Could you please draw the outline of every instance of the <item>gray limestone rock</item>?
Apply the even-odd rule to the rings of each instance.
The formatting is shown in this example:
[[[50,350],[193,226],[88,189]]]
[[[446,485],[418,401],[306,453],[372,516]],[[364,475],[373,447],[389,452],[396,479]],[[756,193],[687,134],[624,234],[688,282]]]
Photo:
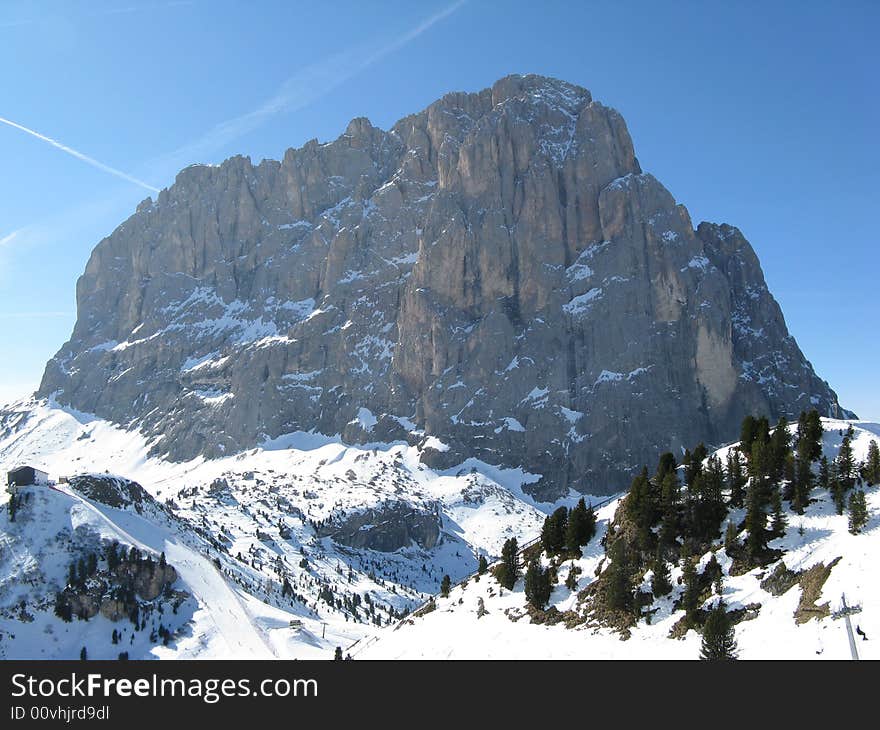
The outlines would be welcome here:
[[[623,117],[577,86],[538,76],[511,76],[476,94],[452,93],[384,131],[356,118],[336,141],[288,150],[281,162],[234,157],[217,166],[194,165],[97,245],[77,286],[78,318],[71,338],[48,364],[38,394],[142,431],[156,439],[154,451],[177,460],[223,456],[294,430],[317,430],[355,443],[405,439],[428,446],[425,457],[445,468],[470,456],[540,474],[533,493],[547,500],[575,490],[598,494],[624,489],[632,472],[661,451],[734,439],[745,413],[794,416],[814,406],[824,415],[845,415],[829,385],[818,378],[789,333],[748,241],[732,226],[702,223],[695,229],[685,208],[653,177],[641,171]]]

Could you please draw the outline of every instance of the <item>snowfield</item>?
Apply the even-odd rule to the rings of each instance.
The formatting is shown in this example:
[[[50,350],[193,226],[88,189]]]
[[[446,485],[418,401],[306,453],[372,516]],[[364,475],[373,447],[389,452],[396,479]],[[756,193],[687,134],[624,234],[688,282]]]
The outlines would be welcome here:
[[[683,589],[677,582],[682,569],[672,570],[673,593],[654,603],[660,608],[650,624],[640,620],[627,641],[608,628],[549,626],[533,624],[523,610],[525,603],[522,578],[512,592],[500,591],[497,581],[488,574],[454,587],[447,598],[436,596],[436,611],[406,619],[357,655],[357,659],[697,659],[702,637],[691,629],[682,640],[667,638],[671,628],[685,613],[670,608]],[[819,489],[803,517],[789,511],[787,535],[770,543],[770,547],[782,549],[784,565],[795,572],[839,558],[823,587],[817,604],[829,603],[832,613],[840,608],[844,593],[848,605],[862,608],[851,619],[869,638],[855,637],[860,659],[880,659],[880,592],[875,567],[880,559],[880,487],[866,488],[869,522],[860,535],[849,534],[847,515],[837,515],[829,495]],[[780,596],[773,596],[759,586],[775,565],[732,577],[727,575],[731,562],[722,548],[716,555],[725,573],[723,598],[729,610],[760,603],[757,617],[735,626],[740,659],[851,659],[844,620],[828,617],[797,624],[793,616],[802,595],[798,584]],[[598,509],[599,532],[576,563],[582,570],[576,591],[569,591],[563,584],[568,568],[560,569],[560,584],[554,588],[550,604],[561,610],[575,607],[576,594],[594,579],[594,572],[604,553],[599,542],[620,500]],[[824,419],[823,450],[829,460],[838,453],[843,431],[851,424],[854,429],[853,450],[857,460],[864,460],[871,439],[880,443],[880,424]],[[477,616],[480,597],[488,614]],[[745,512],[737,509],[730,516],[739,521]]]
[[[88,526],[95,534],[165,556],[180,575],[179,588],[191,594],[198,605],[187,627],[172,644],[130,651],[131,657],[186,658],[331,658],[337,645],[345,649],[389,626],[436,591],[444,573],[459,579],[476,569],[478,554],[497,556],[505,539],[513,535],[535,537],[551,504],[536,504],[523,493],[521,485],[537,478],[520,470],[503,470],[470,459],[458,468],[439,472],[423,466],[418,449],[403,443],[347,447],[336,437],[299,433],[266,442],[263,447],[220,459],[173,463],[149,456],[150,444],[139,434],[50,402],[22,401],[0,412],[0,473],[27,463],[49,472],[53,479],[89,473],[111,473],[137,481],[159,504],[164,503],[176,519],[160,526],[143,517],[83,498],[58,485],[67,497],[47,519],[46,530],[71,528],[72,515],[87,515]],[[351,518],[389,504],[401,505],[422,515],[436,515],[439,535],[433,545],[410,541],[391,552],[347,546],[319,534],[316,525]],[[18,601],[19,574],[5,570],[0,575],[0,649],[5,656],[78,657],[79,639],[55,650],[27,637],[10,607]],[[0,562],[14,550],[46,550],[49,538],[16,530],[17,523],[0,522]],[[113,625],[102,617],[64,625],[49,611],[45,622],[87,639],[94,623],[106,623],[105,658],[115,658],[121,647],[108,644]],[[56,569],[40,575],[44,594],[63,587],[69,556]],[[282,575],[287,578],[295,597],[283,595]],[[39,498],[62,499],[60,491],[46,490]],[[32,562],[44,569],[48,559],[43,554]],[[45,628],[34,623],[28,636]],[[334,606],[326,600],[328,588],[334,596]],[[96,643],[89,656],[100,657]]]
[[[433,658],[695,659],[699,655],[700,637],[693,629],[679,640],[667,636],[682,614],[671,607],[681,592],[679,567],[672,571],[673,594],[657,601],[652,622],[639,621],[626,641],[609,628],[535,625],[525,611],[522,579],[507,592],[489,574],[474,578],[479,554],[496,559],[506,538],[517,537],[521,545],[537,536],[545,517],[558,505],[535,503],[522,491],[537,475],[471,460],[443,472],[422,465],[418,448],[404,443],[346,446],[337,437],[295,433],[227,458],[174,463],[149,455],[150,446],[140,434],[49,402],[27,400],[0,411],[0,472],[26,463],[49,472],[53,479],[89,473],[116,474],[138,482],[155,501],[142,510],[111,506],[82,495],[69,485],[25,488],[33,497],[11,523],[4,505],[0,520],[0,658],[76,658],[85,645],[90,658],[112,658],[127,650],[131,658],[331,658],[337,645],[356,659]],[[159,614],[174,638],[165,645],[150,640],[148,630],[134,631],[127,621],[113,622],[101,615],[65,623],[53,614],[54,594],[66,584],[68,565],[86,548],[113,540],[157,557],[163,552],[179,578],[172,588],[188,595],[176,612]],[[818,490],[804,516],[788,513],[788,532],[769,546],[783,550],[785,565],[794,572],[837,559],[816,603],[839,608],[842,594],[862,611],[851,618],[869,638],[857,642],[861,658],[880,658],[880,592],[871,570],[880,560],[880,493],[872,486],[866,489],[870,520],[861,535],[849,534],[846,515],[838,516],[828,495]],[[847,659],[851,655],[843,621],[828,617],[796,625],[793,615],[802,594],[798,585],[775,597],[759,586],[774,565],[724,579],[724,599],[730,609],[761,604],[756,616],[735,626],[740,658]],[[575,592],[563,586],[568,567],[563,565],[550,602],[560,610],[577,609],[577,594],[592,581],[604,552],[599,541],[620,500],[615,499],[598,510],[599,532],[575,563],[582,569]],[[878,424],[824,419],[824,451],[830,460],[837,454],[844,428],[853,425],[855,458],[864,459],[871,439],[880,440]],[[396,526],[381,533],[389,504],[436,526],[436,534],[406,534],[396,549],[375,549],[369,536],[398,540]],[[436,593],[444,573],[455,583],[448,598],[436,597],[435,611],[401,619]],[[716,555],[726,574],[731,562],[722,549]],[[119,643],[111,643],[113,629],[125,630]],[[571,495],[560,503],[572,506],[579,495]],[[480,598],[487,614],[476,615]]]

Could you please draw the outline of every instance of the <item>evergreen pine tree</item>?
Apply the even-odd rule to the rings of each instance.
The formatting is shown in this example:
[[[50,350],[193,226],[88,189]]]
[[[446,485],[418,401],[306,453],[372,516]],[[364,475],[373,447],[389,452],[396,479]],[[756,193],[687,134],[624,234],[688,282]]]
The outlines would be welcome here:
[[[782,537],[785,533],[787,524],[787,520],[784,513],[780,489],[777,485],[772,491],[772,507],[773,511],[770,529],[773,534],[777,537]]]
[[[756,419],[755,432],[755,440],[760,442],[765,445],[769,444],[770,438],[770,433],[769,422],[766,416],[762,416]]]
[[[516,538],[510,538],[504,542],[502,550],[502,562],[498,569],[498,578],[500,585],[512,591],[518,576],[518,544]]]
[[[567,508],[563,506],[558,508],[550,515],[545,520],[542,528],[541,539],[544,551],[550,556],[556,555],[562,551],[565,546],[566,531],[568,520],[568,512]]]
[[[679,519],[678,508],[680,487],[676,473],[672,470],[666,473],[661,484],[661,509],[662,513],[659,537],[659,547],[665,551],[675,546]]]
[[[723,602],[719,600],[718,604],[709,614],[703,628],[700,658],[704,660],[716,661],[723,660],[735,660],[737,656],[737,648],[735,638],[735,629],[727,613]]]
[[[542,610],[549,600],[552,589],[550,579],[550,575],[548,570],[542,568],[538,561],[533,559],[529,564],[525,575],[524,584],[525,596],[530,605],[537,609]]]
[[[867,505],[864,491],[860,489],[850,493],[848,505],[849,519],[849,531],[853,534],[858,534],[867,523],[868,519]]]
[[[113,541],[106,547],[105,556],[109,571],[113,572],[119,563],[119,557],[117,551],[119,545],[117,541]]]
[[[805,454],[799,453],[795,460],[795,470],[791,502],[791,508],[799,514],[803,514],[810,501],[810,496],[813,486],[814,479],[809,461]]]
[[[445,574],[441,580],[440,589],[441,595],[444,597],[448,597],[451,587],[451,580],[449,575]]]
[[[485,555],[480,554],[478,562],[478,574],[481,575],[485,574],[488,568],[488,563]]]
[[[723,572],[717,558],[716,554],[713,552],[702,573],[701,584],[712,582],[716,583],[723,578]]]
[[[660,485],[667,474],[675,471],[676,467],[676,463],[675,456],[670,452],[666,452],[661,455],[658,464],[657,470],[654,477],[654,482],[659,485]]]
[[[852,448],[853,429],[851,425],[847,430],[842,441],[836,460],[837,474],[839,480],[844,490],[847,491],[853,487],[855,483],[856,473],[856,464]]]
[[[868,446],[866,465],[866,481],[869,486],[880,484],[880,450],[876,440],[871,440]]]
[[[724,484],[724,473],[721,461],[717,456],[711,455],[706,461],[706,465],[703,471],[703,480],[700,510],[701,539],[707,541],[715,538],[720,529],[721,523],[727,512],[724,502],[723,494]]]
[[[335,650],[334,656],[334,660],[339,661],[344,660],[342,650],[340,646],[337,646]]]
[[[72,622],[72,611],[71,607],[65,598],[63,591],[56,593],[54,612],[63,622]]]
[[[819,459],[822,455],[822,448],[821,444],[823,432],[820,418],[817,411],[814,409],[808,413],[802,412],[799,419],[795,450],[798,461],[806,462],[808,472],[810,463]],[[801,465],[801,477],[806,474]],[[803,482],[799,482],[799,486],[803,487]]]
[[[680,606],[685,612],[687,622],[691,626],[695,625],[696,616],[696,612],[699,607],[700,587],[699,576],[697,573],[695,563],[687,551],[683,551],[682,560],[682,579],[684,586],[684,591],[681,600]]]
[[[633,605],[633,585],[631,559],[623,538],[614,539],[607,554],[611,564],[606,568],[607,576],[606,580],[605,601],[608,608],[617,611],[630,610]]]
[[[666,562],[663,558],[658,556],[653,565],[653,574],[651,584],[652,593],[658,598],[667,595],[671,592],[672,588],[671,578],[669,568]]]
[[[823,489],[830,489],[830,474],[831,470],[827,458],[823,455],[820,459],[819,475],[818,476],[819,486]]]
[[[794,491],[796,486],[795,475],[796,466],[795,457],[792,452],[788,452],[784,457],[783,480],[784,488],[783,486],[782,496],[784,500],[792,501],[794,497]]]
[[[737,508],[742,507],[745,491],[746,478],[744,472],[740,450],[736,448],[732,448],[728,450],[726,462],[726,472],[727,488],[729,492],[729,503],[731,507]]]
[[[647,468],[643,468],[640,474],[635,477],[632,483],[628,494],[623,503],[628,518],[637,526],[638,548],[644,553],[652,549],[654,537],[651,529],[655,522],[659,512],[659,506],[655,501],[655,493],[648,476]]]
[[[581,546],[588,544],[595,533],[595,514],[586,507],[584,498],[581,498],[573,509],[569,512],[565,535],[565,550],[570,553],[579,554]]]
[[[702,473],[703,469],[703,462],[708,455],[707,447],[702,442],[697,445],[692,453],[686,451],[686,455],[689,455],[689,458],[685,464],[685,483],[690,485],[696,477]]]
[[[843,515],[846,504],[846,490],[842,481],[835,473],[831,478],[829,489],[835,505],[836,513],[839,515]]]
[[[805,455],[811,462],[819,459],[822,455],[822,439],[824,431],[819,413],[816,409],[812,409],[807,415],[804,436],[807,445],[805,449]]]
[[[584,525],[584,531],[581,537],[581,545],[584,546],[590,542],[596,534],[597,528],[597,516],[592,504],[591,502],[587,507]],[[583,499],[580,500],[582,503]]]
[[[772,482],[777,483],[782,479],[784,473],[785,461],[790,449],[791,439],[787,419],[783,416],[781,416],[770,438],[769,451],[768,476]]]
[[[797,426],[796,437],[795,435],[796,444],[800,444],[805,438],[806,425],[807,419],[807,413],[802,410],[799,416]]]
[[[755,439],[757,427],[756,419],[752,415],[747,415],[743,420],[741,425],[740,442],[740,449],[746,454],[750,454],[751,450],[752,444]]]
[[[585,505],[582,511],[579,507],[583,500],[582,498],[579,503],[569,512],[564,538],[564,547],[565,551],[571,554],[580,554],[581,536],[584,530],[584,522],[586,518],[586,509]]]
[[[749,487],[753,492],[753,496],[762,507],[766,507],[770,496],[767,488],[770,465],[770,461],[767,444],[757,437],[753,444],[748,463],[748,472],[751,479]]]
[[[766,516],[760,496],[760,491],[757,479],[752,479],[749,483],[747,491],[747,509],[745,521],[745,527],[748,532],[746,543],[749,558],[753,563],[758,561],[766,550]]]

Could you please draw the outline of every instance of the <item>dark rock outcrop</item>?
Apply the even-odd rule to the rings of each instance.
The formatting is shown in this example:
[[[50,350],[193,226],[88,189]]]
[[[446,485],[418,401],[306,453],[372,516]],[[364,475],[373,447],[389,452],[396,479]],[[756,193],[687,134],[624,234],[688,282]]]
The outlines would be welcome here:
[[[393,502],[338,518],[317,528],[318,536],[329,537],[338,543],[354,548],[364,548],[384,552],[390,552],[415,544],[424,549],[430,549],[436,545],[440,534],[441,521],[438,514],[414,509],[411,505],[401,502]]]
[[[141,512],[145,504],[156,504],[154,499],[136,482],[118,476],[106,474],[85,474],[69,478],[69,485],[78,493],[87,498],[115,508],[124,509],[130,507],[137,512]]]

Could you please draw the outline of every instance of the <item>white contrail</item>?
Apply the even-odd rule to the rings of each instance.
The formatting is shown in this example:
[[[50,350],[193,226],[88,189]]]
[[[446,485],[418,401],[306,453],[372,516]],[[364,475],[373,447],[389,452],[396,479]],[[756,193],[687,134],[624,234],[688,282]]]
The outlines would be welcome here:
[[[362,47],[339,53],[304,68],[286,80],[273,95],[256,109],[216,125],[200,139],[175,151],[161,160],[172,166],[188,163],[259,127],[265,120],[279,113],[299,110],[305,108],[343,83],[414,40],[440,21],[451,15],[469,1],[457,0],[436,13],[428,17],[386,45],[370,53],[364,53]]]
[[[16,238],[23,229],[18,229],[0,238],[0,248],[11,242],[15,238]]]
[[[96,168],[122,179],[142,187],[153,192],[159,193],[159,188],[155,187],[124,172],[109,166],[34,130],[0,116],[0,122],[24,132],[51,145],[72,156]]]
[[[359,71],[407,44],[428,30],[439,21],[451,15],[464,5],[469,0],[458,0],[429,17],[394,41],[378,51],[367,59],[364,62],[356,71]]]

